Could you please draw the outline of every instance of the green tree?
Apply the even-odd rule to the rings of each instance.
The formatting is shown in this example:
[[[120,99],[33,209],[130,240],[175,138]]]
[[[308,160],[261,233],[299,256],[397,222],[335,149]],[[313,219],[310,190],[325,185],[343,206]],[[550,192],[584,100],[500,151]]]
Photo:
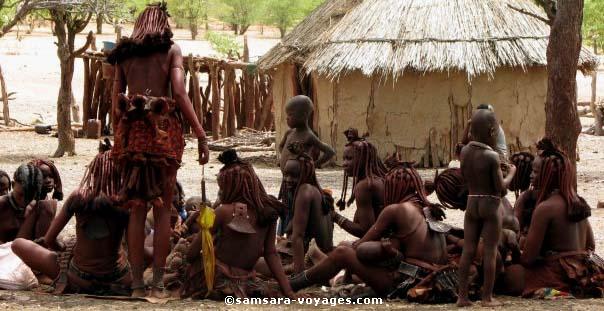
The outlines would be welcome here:
[[[232,29],[235,33],[241,35],[245,33],[251,25],[259,20],[264,6],[263,0],[217,0],[216,3],[217,7],[214,9],[218,12],[221,12],[218,17],[222,20],[230,24]]]
[[[210,2],[209,0],[171,0],[168,7],[175,22],[179,25],[187,24],[191,32],[192,39],[195,40],[198,34],[198,27],[201,22],[207,21]]]
[[[265,12],[267,13],[263,21],[268,24],[276,27],[280,30],[280,35],[283,39],[287,30],[299,22],[320,4],[323,0],[265,0]]]
[[[583,35],[589,44],[593,45],[594,49],[596,52],[600,49],[604,48],[604,1],[600,0],[585,0],[583,22]]]

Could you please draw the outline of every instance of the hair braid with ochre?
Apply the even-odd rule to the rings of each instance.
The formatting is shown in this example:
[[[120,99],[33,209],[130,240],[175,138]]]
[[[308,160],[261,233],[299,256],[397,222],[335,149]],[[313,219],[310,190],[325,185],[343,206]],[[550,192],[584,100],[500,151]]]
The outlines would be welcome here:
[[[517,198],[521,192],[525,191],[530,188],[530,177],[532,170],[532,165],[534,157],[531,153],[525,152],[515,153],[511,158],[511,162],[517,167],[516,173],[508,187],[509,191],[514,191]]]
[[[557,190],[567,204],[567,215],[570,221],[577,222],[581,221],[591,216],[591,209],[584,199],[578,195],[573,184],[576,178],[575,172],[569,159],[564,152],[557,148],[549,138],[545,138],[537,143],[538,154],[542,161],[541,169],[538,173],[537,180],[538,191],[537,198],[537,205],[548,199],[550,195]]]
[[[285,208],[283,204],[274,197],[267,194],[260,180],[251,165],[241,160],[233,148],[223,152],[218,158],[220,162],[224,164],[218,174],[217,180],[221,195],[221,203],[226,204],[237,203],[244,203],[250,208],[256,210],[258,224],[264,227],[269,225],[276,220],[281,212]]]
[[[353,170],[353,175],[349,176],[345,172],[342,190],[341,197],[337,204],[342,211],[346,205],[349,206],[355,201],[354,189],[358,182],[366,178],[370,179],[377,178],[384,178],[386,174],[387,170],[385,166],[379,157],[375,146],[366,140],[367,135],[360,137],[357,129],[350,128],[343,133],[348,139],[346,146],[354,149],[355,158]],[[348,186],[348,181],[349,177],[353,177],[352,193],[350,198],[346,204],[346,198]]]
[[[462,174],[460,168],[450,168],[436,175],[434,182],[435,192],[440,202],[447,208],[464,210],[466,209],[469,191]]]

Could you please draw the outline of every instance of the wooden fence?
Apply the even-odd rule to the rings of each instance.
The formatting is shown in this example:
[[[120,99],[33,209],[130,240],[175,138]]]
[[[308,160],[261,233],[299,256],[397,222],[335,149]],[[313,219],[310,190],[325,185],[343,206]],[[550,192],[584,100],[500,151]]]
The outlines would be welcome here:
[[[185,77],[185,84],[198,119],[203,125],[206,130],[211,132],[214,140],[235,135],[238,129],[245,127],[258,130],[272,130],[274,126],[272,91],[273,82],[271,76],[258,70],[255,64],[236,61],[231,61],[207,57],[194,57],[190,55],[184,57]],[[113,67],[106,63],[104,54],[97,52],[88,52],[81,55],[84,67],[84,88],[82,104],[84,133],[86,131],[88,119],[99,119],[103,128],[111,121],[111,95],[113,83]],[[185,124],[185,132],[190,132],[189,125]]]

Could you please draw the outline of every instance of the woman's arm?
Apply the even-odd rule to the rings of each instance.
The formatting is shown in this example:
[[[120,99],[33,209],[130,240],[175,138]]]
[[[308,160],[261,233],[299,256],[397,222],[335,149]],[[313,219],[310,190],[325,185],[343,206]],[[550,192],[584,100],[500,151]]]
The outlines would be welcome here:
[[[52,222],[44,238],[44,243],[45,241],[47,247],[51,249],[60,250],[60,248],[56,241],[57,237],[67,224],[73,215],[68,210],[64,205],[57,216]]]
[[[121,66],[117,63],[115,66],[115,73],[111,99],[112,105],[112,122],[113,132],[115,133],[122,113],[118,106],[119,98],[119,94],[125,93],[127,85],[124,73]],[[85,122],[88,120],[82,120]]]
[[[533,265],[537,260],[541,250],[546,231],[549,225],[550,221],[549,213],[547,213],[548,206],[543,203],[538,205],[533,214],[527,237],[521,258],[522,265],[527,266]]]
[[[314,203],[312,201],[312,196],[306,185],[302,185],[297,192],[298,193],[294,203],[294,216],[292,221],[293,227],[291,241],[292,239],[293,256],[294,272],[297,273],[304,271],[304,258],[305,254],[304,249],[304,237],[308,223],[309,215],[309,205]]]
[[[273,222],[270,226],[268,232],[266,236],[264,248],[264,258],[272,274],[280,286],[282,293],[286,296],[292,299],[295,299],[295,295],[286,276],[276,249],[275,242],[276,222]]]
[[[209,159],[209,150],[207,144],[205,131],[197,118],[191,102],[186,92],[184,77],[183,59],[181,49],[177,45],[173,45],[171,50],[172,54],[170,68],[170,79],[172,87],[172,95],[183,114],[183,115],[195,133],[195,134],[198,139],[199,160],[202,165],[207,163]]]

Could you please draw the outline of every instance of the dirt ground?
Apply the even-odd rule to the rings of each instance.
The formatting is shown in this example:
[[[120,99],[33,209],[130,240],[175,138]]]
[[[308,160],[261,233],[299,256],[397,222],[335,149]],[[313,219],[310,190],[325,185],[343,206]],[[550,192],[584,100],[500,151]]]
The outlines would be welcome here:
[[[0,46],[0,59],[9,91],[17,91],[17,99],[11,102],[11,116],[23,123],[30,123],[36,120],[51,124],[55,124],[56,112],[56,97],[58,90],[59,70],[55,47],[48,29],[37,29],[33,34],[17,38],[13,33],[2,40]],[[0,309],[48,310],[61,309],[101,310],[110,309],[203,309],[209,307],[225,310],[244,309],[257,310],[264,306],[229,307],[222,303],[191,301],[172,302],[163,306],[139,302],[112,301],[88,299],[81,297],[56,297],[28,292],[0,291]],[[578,166],[579,193],[594,207],[591,220],[595,232],[597,249],[604,247],[604,210],[595,209],[598,200],[604,200],[604,137],[597,137],[581,135],[579,143],[581,161]],[[56,137],[42,136],[29,132],[0,132],[0,169],[12,172],[22,163],[37,157],[47,158],[57,147]],[[94,140],[78,139],[76,143],[77,156],[54,159],[62,175],[65,194],[69,193],[78,185],[88,163],[96,153],[98,142]],[[529,309],[534,310],[595,310],[604,309],[604,300],[560,301],[532,301],[513,298],[502,298],[506,304],[503,310]],[[187,196],[200,195],[201,168],[196,163],[196,142],[189,139],[178,178],[183,185]],[[188,32],[176,30],[176,40],[183,48],[183,53],[208,55],[213,52],[207,41],[188,41]],[[258,164],[256,169],[269,193],[277,194],[280,182],[280,172],[274,165]],[[335,197],[339,197],[343,173],[338,169],[325,169],[318,172],[319,179],[323,187],[333,189]],[[260,56],[279,40],[272,38],[264,38],[253,32],[249,39],[252,58]],[[212,152],[211,161],[205,169],[209,198],[215,199],[217,191],[215,176],[220,166],[216,159],[217,154]],[[453,305],[423,306],[401,302],[389,302],[379,306],[363,306],[363,309],[449,309]],[[83,87],[81,61],[77,60],[74,81],[74,93],[80,102]],[[589,80],[579,74],[580,100],[587,100],[589,96]],[[460,226],[464,216],[460,211],[448,210],[448,222]],[[352,238],[336,227],[335,238],[337,242]],[[101,47],[101,40],[112,40],[113,34],[97,37],[97,44]],[[423,177],[434,177],[434,170],[421,170]],[[264,155],[269,157],[275,154],[268,153],[243,154],[244,157]],[[64,234],[74,234],[73,220]],[[349,217],[354,213],[354,206],[344,211]],[[584,126],[589,126],[593,119],[583,118]],[[83,36],[78,36],[77,43],[84,43]],[[604,84],[599,89],[604,92]],[[603,76],[599,83],[604,82]]]

